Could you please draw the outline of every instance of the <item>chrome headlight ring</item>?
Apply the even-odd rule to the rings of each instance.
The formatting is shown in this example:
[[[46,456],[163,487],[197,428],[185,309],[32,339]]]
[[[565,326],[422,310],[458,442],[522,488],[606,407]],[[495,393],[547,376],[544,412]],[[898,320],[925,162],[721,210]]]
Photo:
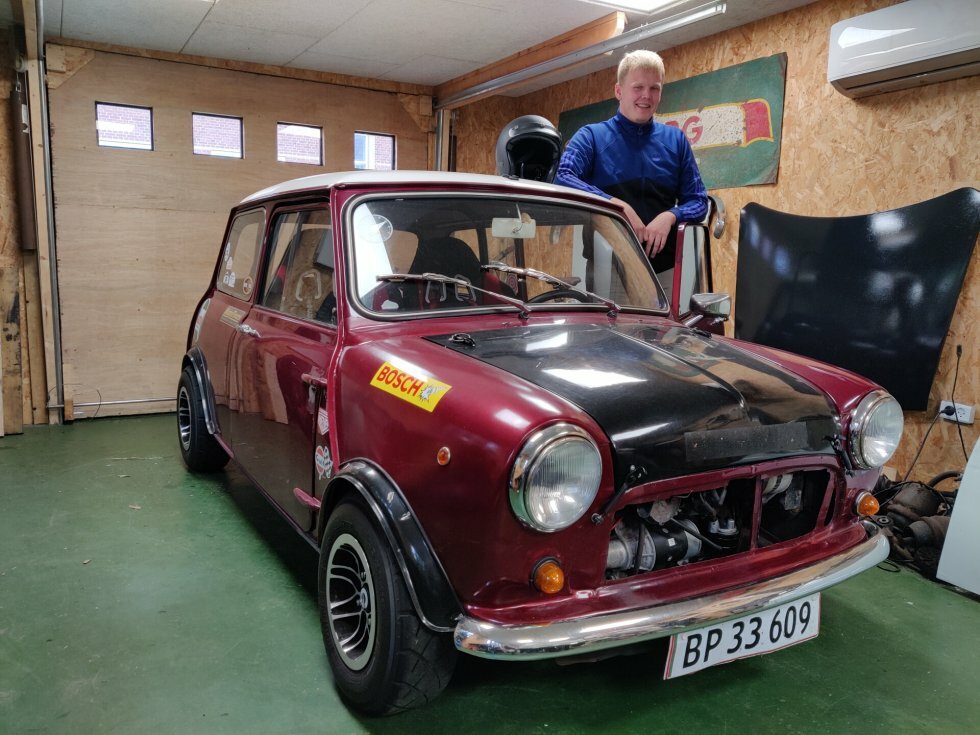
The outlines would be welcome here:
[[[863,469],[873,469],[883,466],[893,455],[897,448],[901,438],[904,426],[904,416],[900,405],[889,393],[880,390],[870,393],[862,399],[852,415],[849,436],[849,452],[855,465]]]
[[[515,461],[510,474],[508,493],[512,510],[521,522],[534,530],[549,533],[567,528],[582,517],[595,499],[601,481],[602,461],[598,448],[588,433],[579,427],[566,423],[559,423],[537,431],[526,441]]]

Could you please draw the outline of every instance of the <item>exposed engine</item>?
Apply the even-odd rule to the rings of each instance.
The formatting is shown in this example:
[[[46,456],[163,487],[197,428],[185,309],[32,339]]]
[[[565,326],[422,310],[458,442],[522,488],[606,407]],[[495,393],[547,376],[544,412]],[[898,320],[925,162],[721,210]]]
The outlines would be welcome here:
[[[731,481],[726,487],[679,495],[646,503],[628,506],[621,511],[610,538],[606,566],[607,578],[616,579],[703,560],[727,556],[752,548],[753,519],[756,493],[761,494],[761,513],[756,546],[763,546],[797,537],[814,529],[828,488],[828,473],[821,471],[808,471],[770,477],[758,483],[753,479]]]
[[[951,493],[937,490],[938,483],[950,479],[958,481],[963,477],[959,472],[952,471],[939,474],[927,483],[910,481],[894,482],[884,477],[880,478],[874,492],[882,504],[882,513],[872,520],[883,529],[891,545],[890,558],[918,569],[926,578],[935,579],[956,495],[956,488]]]

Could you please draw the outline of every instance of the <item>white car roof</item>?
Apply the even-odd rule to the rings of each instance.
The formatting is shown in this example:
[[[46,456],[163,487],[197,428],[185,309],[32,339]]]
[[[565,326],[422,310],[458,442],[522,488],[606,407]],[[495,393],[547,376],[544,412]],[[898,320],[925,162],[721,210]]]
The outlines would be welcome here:
[[[579,195],[593,196],[600,201],[608,201],[585,192],[547,183],[494,175],[414,170],[394,171],[350,171],[319,174],[285,181],[258,191],[244,198],[242,204],[273,196],[320,189],[326,189],[340,185],[362,185],[383,184],[400,185],[417,183],[422,184],[441,184],[451,188],[465,185],[524,189],[530,194],[562,195],[574,192]]]

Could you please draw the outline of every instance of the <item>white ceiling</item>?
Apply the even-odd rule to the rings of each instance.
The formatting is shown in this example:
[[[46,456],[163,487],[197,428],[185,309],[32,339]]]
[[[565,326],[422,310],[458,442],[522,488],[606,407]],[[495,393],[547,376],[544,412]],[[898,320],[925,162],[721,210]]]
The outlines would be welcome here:
[[[42,0],[45,36],[291,67],[425,85],[438,85],[610,14],[613,8],[581,0]],[[806,4],[813,0],[728,0],[726,13],[642,43],[644,47],[661,50]],[[663,11],[650,15],[628,13],[627,30],[705,4],[709,0],[679,0]],[[0,24],[12,18],[10,3],[20,4],[23,0],[0,0]],[[607,55],[587,69],[578,68],[576,76],[617,62]]]

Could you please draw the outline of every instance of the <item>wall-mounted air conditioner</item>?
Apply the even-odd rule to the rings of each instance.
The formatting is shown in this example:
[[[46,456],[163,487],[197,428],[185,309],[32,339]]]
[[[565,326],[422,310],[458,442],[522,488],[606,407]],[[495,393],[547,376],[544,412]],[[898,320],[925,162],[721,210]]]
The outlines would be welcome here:
[[[833,24],[831,29],[828,62],[828,80],[837,90],[850,97],[861,97],[930,84],[980,73],[980,0],[908,0],[901,3]]]

